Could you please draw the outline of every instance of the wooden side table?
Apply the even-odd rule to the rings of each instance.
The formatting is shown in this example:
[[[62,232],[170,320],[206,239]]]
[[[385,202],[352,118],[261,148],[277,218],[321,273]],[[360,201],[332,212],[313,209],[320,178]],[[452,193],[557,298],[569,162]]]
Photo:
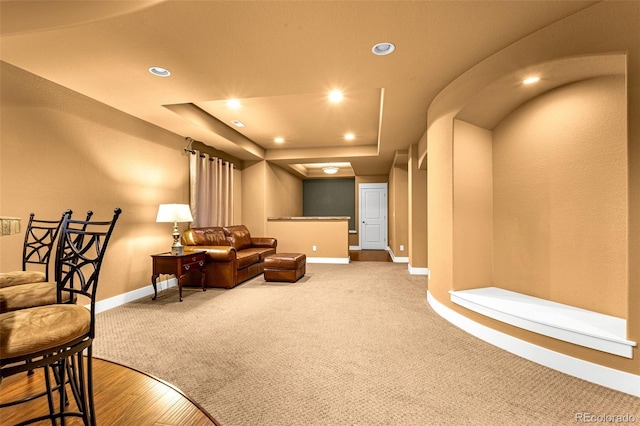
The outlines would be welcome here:
[[[172,255],[170,252],[151,255],[153,262],[153,273],[151,280],[154,290],[154,295],[151,300],[156,300],[157,294],[157,285],[156,281],[160,274],[171,274],[175,275],[178,281],[180,303],[182,300],[182,283],[183,279],[186,274],[195,270],[199,270],[201,274],[201,286],[203,291],[206,291],[205,284],[205,251],[196,251],[187,253],[183,255]]]

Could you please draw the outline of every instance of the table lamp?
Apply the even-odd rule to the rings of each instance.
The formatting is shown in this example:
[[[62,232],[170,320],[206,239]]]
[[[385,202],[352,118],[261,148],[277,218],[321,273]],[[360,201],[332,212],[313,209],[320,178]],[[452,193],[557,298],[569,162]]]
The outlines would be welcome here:
[[[193,219],[189,205],[185,204],[160,204],[157,215],[156,222],[174,222],[173,235],[174,241],[171,250],[171,254],[176,256],[184,254],[184,246],[181,245],[180,241],[180,234],[178,228],[178,222],[191,222]]]

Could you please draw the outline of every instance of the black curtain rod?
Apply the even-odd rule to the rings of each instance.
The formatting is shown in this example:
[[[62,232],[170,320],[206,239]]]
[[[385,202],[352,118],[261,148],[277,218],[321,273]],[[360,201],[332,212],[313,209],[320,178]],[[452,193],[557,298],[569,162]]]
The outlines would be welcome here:
[[[190,137],[185,137],[185,139],[188,143],[188,144],[184,149],[185,152],[188,152],[192,154],[195,154],[195,150],[191,149],[192,144],[197,141]]]
[[[191,155],[195,155],[197,151],[189,149],[185,147],[183,152],[187,152],[193,154]],[[233,166],[233,162],[222,159],[223,164],[232,164]],[[219,158],[210,156],[209,159],[209,161],[214,161]],[[204,158],[207,157],[203,154],[200,154],[199,156],[200,158]]]
[[[186,152],[190,153],[194,155],[196,154],[196,151],[192,149],[191,150],[191,146],[194,142],[198,142],[192,138],[188,137],[187,137],[185,138],[188,143],[188,145],[184,148],[184,152]],[[206,157],[202,154],[200,154],[200,157],[202,158]],[[210,157],[210,161],[214,161],[211,159]]]
[[[185,148],[184,147],[184,151],[193,154],[191,155],[196,155],[196,151],[191,149]],[[206,157],[204,154],[200,154],[199,156],[200,158],[204,158]],[[214,157],[211,157],[210,155],[209,161],[214,161]]]
[[[191,145],[195,142],[199,142],[194,139],[189,137],[184,138],[188,143],[188,145],[183,149],[185,153],[186,152],[190,153],[193,155],[197,154],[195,150],[191,149]],[[235,166],[233,162],[222,159],[223,163],[231,164]],[[209,161],[215,161],[214,158],[218,158],[210,156]],[[200,158],[205,158],[205,154],[200,154]]]

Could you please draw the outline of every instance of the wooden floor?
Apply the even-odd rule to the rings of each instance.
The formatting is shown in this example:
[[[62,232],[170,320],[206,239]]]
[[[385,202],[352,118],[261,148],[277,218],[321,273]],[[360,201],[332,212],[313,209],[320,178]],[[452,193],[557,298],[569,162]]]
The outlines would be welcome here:
[[[349,250],[350,261],[377,261],[390,262],[391,258],[388,251],[384,250]]]
[[[97,424],[101,426],[124,425],[144,426],[148,425],[163,426],[176,425],[191,426],[218,425],[217,421],[172,385],[140,372],[114,363],[94,358],[94,393]],[[44,379],[40,368],[32,377],[22,373],[4,379],[0,385],[0,403],[16,399],[23,395],[36,393],[44,389]],[[0,409],[0,425],[13,425],[23,420],[40,416],[48,413],[45,397],[19,405]],[[65,423],[70,426],[83,424],[81,419],[72,418]],[[52,424],[49,422],[39,422],[38,424]]]

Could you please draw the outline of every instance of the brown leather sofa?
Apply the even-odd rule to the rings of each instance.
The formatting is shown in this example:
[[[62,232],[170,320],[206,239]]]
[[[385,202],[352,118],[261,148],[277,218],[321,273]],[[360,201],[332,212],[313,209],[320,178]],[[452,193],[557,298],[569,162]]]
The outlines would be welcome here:
[[[206,287],[232,288],[238,284],[263,273],[264,269],[264,259],[268,256],[276,253],[277,239],[267,237],[251,237],[249,230],[243,224],[234,226],[220,227],[192,228],[184,232],[182,236],[182,243],[185,247],[185,253],[192,251],[206,251]]]

